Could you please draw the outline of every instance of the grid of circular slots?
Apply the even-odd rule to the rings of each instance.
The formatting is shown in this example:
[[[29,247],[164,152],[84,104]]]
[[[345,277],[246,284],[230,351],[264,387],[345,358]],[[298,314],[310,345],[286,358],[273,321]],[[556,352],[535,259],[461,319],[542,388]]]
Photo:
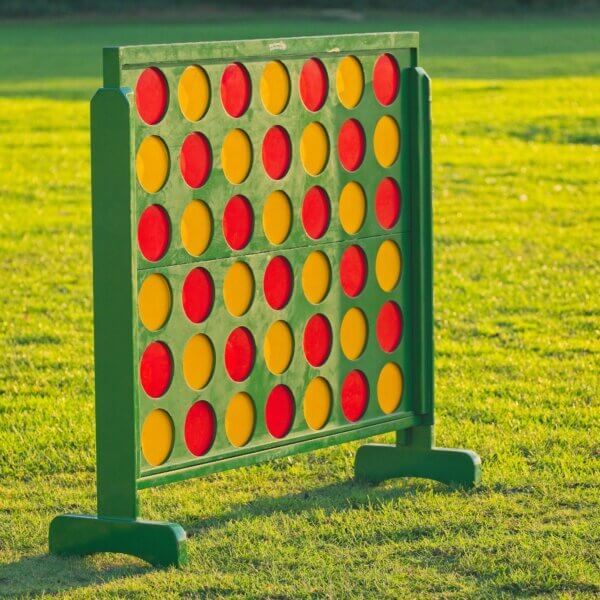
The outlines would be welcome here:
[[[168,461],[178,429],[191,456],[201,457],[210,451],[221,423],[230,446],[240,448],[251,442],[259,419],[274,440],[288,436],[294,427],[318,430],[329,424],[337,394],[341,413],[348,423],[359,421],[367,410],[370,397],[376,397],[380,411],[388,415],[400,408],[404,375],[390,354],[397,350],[402,336],[402,312],[391,296],[402,276],[402,257],[394,240],[383,240],[370,262],[359,242],[347,246],[339,259],[321,250],[307,252],[302,264],[291,264],[285,255],[274,254],[260,271],[241,256],[227,262],[226,268],[192,265],[181,285],[168,280],[164,272],[151,272],[139,283],[138,312],[142,326],[153,334],[153,341],[140,353],[139,378],[143,392],[156,403],[167,394],[174,379],[181,374],[187,386],[199,394],[182,423],[175,423],[166,408],[156,406],[147,413],[141,431],[142,452],[148,464],[156,467]],[[243,183],[256,167],[252,142],[260,144],[261,177],[273,183],[273,192],[265,199],[259,224],[272,247],[283,244],[291,233],[296,195],[286,191],[286,175],[297,168],[304,170],[307,185],[299,207],[300,221],[307,241],[323,239],[331,224],[331,216],[337,212],[342,230],[351,237],[359,233],[365,221],[368,203],[364,187],[360,183],[361,168],[369,150],[384,170],[396,165],[400,150],[400,129],[397,120],[385,111],[399,96],[400,72],[395,57],[386,53],[376,59],[370,78],[366,76],[360,59],[350,54],[328,68],[318,57],[307,58],[299,71],[297,81],[298,98],[292,90],[291,67],[280,61],[267,62],[256,80],[240,61],[223,66],[218,97],[214,99],[209,74],[201,65],[187,65],[176,83],[176,101],[171,101],[168,77],[157,67],[149,67],[140,74],[135,91],[137,113],[149,131],[138,146],[135,165],[138,183],[151,199],[178,173],[189,188],[200,191],[212,175],[217,151],[225,179],[234,186]],[[146,261],[160,265],[179,235],[182,248],[192,257],[202,257],[218,234],[214,223],[221,223],[223,240],[234,253],[241,253],[253,240],[257,223],[254,199],[234,193],[225,204],[222,215],[214,215],[210,201],[196,199],[186,203],[178,223],[173,221],[159,194],[149,201],[137,219],[138,252]],[[209,335],[194,328],[184,347],[173,353],[165,327],[178,305],[191,324],[202,326],[221,304],[238,323],[228,335],[220,358]],[[248,391],[234,391],[222,416],[202,394],[223,364],[227,379],[243,386],[257,369],[257,363],[274,376],[273,385],[262,401],[264,413],[258,415],[257,404]],[[373,332],[377,348],[383,358],[370,390],[368,373],[349,367],[336,392],[320,369],[326,367],[335,343],[350,366],[364,355]],[[292,102],[300,102],[312,119],[295,141],[283,124],[274,124],[255,140],[251,126],[241,119],[251,107],[275,116],[284,114]],[[375,190],[373,206],[375,220],[383,232],[393,229],[401,217],[401,188],[394,177],[385,175]],[[196,129],[182,138],[178,158],[153,128],[173,109]],[[309,182],[329,168],[340,169],[357,176],[334,198],[326,188]],[[361,297],[371,276],[388,298],[372,320],[361,308]],[[294,330],[281,314],[296,295],[303,295],[315,312]],[[299,364],[302,360],[313,374],[299,397],[277,378]],[[369,92],[383,109],[371,132],[352,113]],[[252,319],[245,317],[254,303],[264,301],[274,316],[262,339],[256,339]],[[335,324],[323,306],[335,286],[354,303]],[[348,115],[337,131],[329,131],[318,118],[327,102],[337,103]],[[201,130],[209,117],[222,121],[225,131],[222,139],[211,139]],[[303,425],[296,410],[296,403],[302,403]],[[331,162],[332,143],[339,161]]]

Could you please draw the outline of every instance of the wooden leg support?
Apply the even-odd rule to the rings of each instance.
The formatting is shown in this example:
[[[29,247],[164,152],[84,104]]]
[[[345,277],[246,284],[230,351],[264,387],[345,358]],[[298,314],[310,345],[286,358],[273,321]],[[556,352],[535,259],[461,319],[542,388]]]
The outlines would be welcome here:
[[[355,460],[355,475],[357,479],[374,483],[378,483],[388,479],[400,477],[420,477],[465,487],[472,487],[478,484],[481,478],[481,460],[477,454],[469,450],[438,448],[432,446],[432,428],[428,426],[420,426],[409,430],[398,432],[398,441],[397,445],[375,444],[368,444],[359,448]]]

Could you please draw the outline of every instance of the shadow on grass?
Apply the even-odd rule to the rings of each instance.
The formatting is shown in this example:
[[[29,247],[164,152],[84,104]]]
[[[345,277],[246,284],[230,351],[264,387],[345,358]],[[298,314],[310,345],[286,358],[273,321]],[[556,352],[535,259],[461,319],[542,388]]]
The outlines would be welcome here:
[[[65,558],[48,555],[38,555],[24,557],[12,563],[0,565],[0,597],[8,597],[12,598],[24,596],[52,594],[72,589],[105,583],[115,579],[140,575],[153,571],[152,567],[136,559],[119,555],[113,566],[107,567],[105,563],[101,563],[93,557],[75,557]]]
[[[322,511],[327,515],[345,512],[368,507],[376,508],[392,500],[404,497],[414,496],[435,486],[437,494],[454,494],[460,489],[464,494],[464,489],[416,478],[402,478],[402,484],[388,487],[350,480],[315,488],[302,492],[273,497],[269,496],[260,497],[245,503],[232,506],[228,512],[215,517],[209,517],[200,521],[189,518],[181,518],[177,520],[187,532],[188,538],[192,538],[207,529],[220,527],[231,521],[239,521],[249,518],[262,517],[284,512],[296,515],[317,510]]]
[[[401,485],[384,487],[353,481],[332,484],[297,493],[274,497],[268,496],[260,497],[249,502],[233,506],[230,511],[217,517],[212,517],[199,521],[193,517],[177,519],[187,532],[189,540],[209,528],[217,528],[229,522],[251,517],[266,516],[283,512],[297,514],[317,509],[325,511],[328,515],[370,506],[376,506],[397,498],[415,495],[436,485],[436,493],[449,494],[457,492],[451,487],[415,479],[410,479]],[[118,578],[141,576],[158,569],[135,558],[115,554],[111,555],[109,565],[105,555],[66,558],[46,555],[24,557],[12,563],[0,565],[0,597],[27,596],[62,592],[73,589],[107,583]],[[408,538],[421,537],[431,533],[426,526],[408,534]]]
[[[600,144],[600,132],[597,125],[597,118],[568,115],[556,115],[554,116],[546,116],[542,119],[538,119],[523,123],[509,130],[509,134],[523,141],[529,142],[567,144],[596,145]]]

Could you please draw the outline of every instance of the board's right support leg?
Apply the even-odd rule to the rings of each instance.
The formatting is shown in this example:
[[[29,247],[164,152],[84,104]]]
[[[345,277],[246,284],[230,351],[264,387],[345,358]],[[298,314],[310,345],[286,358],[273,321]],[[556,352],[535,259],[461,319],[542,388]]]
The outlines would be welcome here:
[[[50,553],[57,555],[86,555],[99,552],[116,552],[135,556],[155,566],[181,566],[187,562],[186,533],[180,525],[166,522],[156,522],[137,519],[133,520],[77,515],[62,515],[53,519],[50,526],[49,537]]]
[[[402,477],[421,477],[465,487],[472,487],[478,484],[481,478],[481,461],[479,456],[471,450],[439,448],[433,447],[433,426],[417,426],[410,429],[397,432],[397,444],[366,444],[358,449],[355,460],[355,475],[357,479],[374,483],[378,483],[388,479]]]

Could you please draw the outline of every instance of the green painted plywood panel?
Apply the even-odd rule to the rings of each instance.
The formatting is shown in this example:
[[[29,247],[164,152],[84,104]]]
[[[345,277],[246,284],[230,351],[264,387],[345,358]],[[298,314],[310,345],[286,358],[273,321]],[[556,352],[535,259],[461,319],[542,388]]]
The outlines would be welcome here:
[[[411,399],[412,371],[410,347],[410,324],[412,320],[409,277],[406,269],[398,284],[391,292],[384,292],[378,285],[375,272],[376,254],[384,240],[391,239],[402,249],[403,261],[410,264],[410,253],[406,234],[378,236],[356,240],[246,255],[240,258],[217,259],[201,263],[214,279],[216,294],[214,306],[209,318],[202,324],[191,323],[184,313],[180,299],[183,282],[190,269],[190,265],[177,265],[138,272],[138,283],[152,273],[161,273],[169,281],[174,299],[172,311],[164,329],[150,333],[140,324],[138,328],[138,355],[153,341],[166,342],[173,356],[174,376],[168,391],[158,399],[150,399],[138,383],[140,424],[152,409],[162,408],[170,414],[175,424],[175,444],[169,460],[161,467],[151,468],[143,460],[142,473],[154,473],[165,470],[242,454],[296,441],[301,442],[310,438],[348,428],[352,425],[343,415],[339,401],[342,382],[350,370],[359,369],[366,375],[371,393],[366,413],[354,427],[384,420],[402,418],[412,411]],[[198,460],[187,450],[183,436],[184,422],[188,410],[196,400],[207,400],[217,414],[217,434],[211,450]],[[208,384],[200,391],[192,390],[185,382],[181,365],[184,348],[189,339],[197,333],[204,333],[212,342],[216,359],[215,369]],[[238,450],[229,443],[222,426],[228,401],[236,392],[247,392],[254,401],[258,415],[255,432],[247,446]],[[254,299],[247,313],[240,317],[230,315],[219,296],[226,270],[237,260],[242,260],[250,267],[255,277]],[[232,330],[244,326],[252,333],[256,346],[256,360],[250,376],[242,382],[236,383],[228,376],[223,359],[227,337]],[[296,413],[292,430],[283,440],[275,440],[265,428],[264,407],[267,395],[278,383],[290,387],[296,401]],[[282,256],[288,259],[294,273],[294,289],[290,301],[283,309],[275,311],[269,307],[264,298],[262,275],[268,263],[274,256]],[[318,376],[325,378],[331,386],[334,398],[331,416],[326,426],[318,433],[310,430],[303,416],[302,398],[308,382]],[[274,375],[269,371],[264,360],[263,345],[268,328],[279,319],[285,321],[293,332],[294,348],[292,362],[282,375]],[[304,295],[300,281],[302,267],[309,254],[317,250],[324,252],[331,266],[332,282],[326,298],[319,304],[311,304]],[[329,357],[323,366],[315,368],[308,363],[303,353],[303,333],[308,319],[315,314],[325,315],[333,329],[333,343]],[[369,270],[365,288],[356,298],[350,298],[341,289],[338,276],[341,255],[352,244],[358,244],[365,252]],[[345,314],[352,306],[362,310],[366,318],[368,330],[367,344],[359,358],[349,361],[340,348],[340,325]],[[391,353],[384,352],[379,346],[376,334],[376,318],[384,302],[396,301],[402,311],[405,329],[398,349]],[[384,365],[390,361],[398,363],[404,375],[404,390],[402,402],[392,415],[385,415],[376,399],[377,378]]]
[[[430,102],[429,78],[417,65],[418,34],[410,32],[109,48],[104,50],[104,86],[92,102],[92,160],[98,517],[62,515],[50,527],[50,551],[56,554],[86,554],[103,551],[124,551],[159,565],[182,565],[186,560],[185,533],[178,524],[138,520],[138,490],[396,430],[396,445],[365,445],[356,453],[355,476],[375,482],[391,477],[420,476],[471,486],[480,480],[480,460],[473,452],[434,448],[433,381]],[[178,87],[186,68],[200,66],[208,81],[209,110],[197,121],[186,120],[179,107]],[[209,211],[212,230],[208,246],[197,257],[187,252],[180,230],[185,209],[199,199]],[[184,179],[180,155],[186,138],[200,133],[210,148],[211,166],[207,180],[193,190]],[[275,116],[266,111],[260,97],[261,77],[270,61],[281,61],[290,80],[290,95],[284,110]],[[292,223],[285,239],[271,244],[261,224],[266,198],[277,190],[289,196]],[[250,171],[235,185],[227,179],[221,154],[224,141],[233,130],[242,130],[249,140]],[[291,144],[287,174],[272,180],[263,167],[263,138],[275,126],[286,131]],[[248,108],[230,117],[221,98],[221,80],[234,62],[246,71],[250,92]],[[351,234],[342,227],[340,195],[351,181],[362,187],[367,202],[363,221]],[[306,63],[319,60],[326,77],[324,104],[309,111],[302,100],[301,73]],[[308,385],[318,377],[327,382],[332,404],[318,428],[305,414],[304,398]],[[323,170],[310,175],[304,165],[319,154],[318,143],[302,154],[302,135],[315,122],[325,130],[330,148]],[[325,258],[332,275],[323,298],[309,299],[303,285],[319,283],[319,275],[303,276],[304,266],[316,253]],[[339,99],[336,78],[341,64],[354,64],[354,75],[343,81],[345,90],[360,71],[365,86],[357,104],[347,109]],[[212,283],[195,301],[211,305],[203,319],[190,320],[186,278],[201,271]],[[312,364],[307,346],[318,349],[323,337],[309,340],[306,331],[317,315],[331,327],[331,347],[324,361]],[[286,322],[291,351],[289,364],[274,373],[267,366],[285,355],[285,344],[266,351],[265,339],[274,323]],[[207,377],[193,389],[184,375],[185,347],[200,334],[206,342],[187,377],[198,378],[209,355],[215,357]],[[245,357],[231,358],[231,332],[246,330],[255,353],[246,374],[237,376]],[[364,157],[351,172],[344,167],[341,152],[356,158],[361,136],[339,145],[337,140],[350,121],[364,133]],[[252,275],[248,310],[231,310],[244,297],[244,286],[229,289],[229,272],[242,268]],[[251,398],[255,418],[227,416],[230,400],[242,393]],[[381,181],[395,180],[401,201],[396,219],[391,196],[377,199]],[[351,294],[346,291],[360,280],[361,266],[348,269],[344,258],[351,252],[363,257],[364,282]],[[399,93],[379,102],[393,88],[394,70],[377,71],[381,60],[400,72]],[[284,388],[289,410],[273,409],[271,394]],[[267,303],[268,292],[284,292],[287,283],[290,297],[274,308]],[[265,284],[265,271],[275,260],[290,265]],[[225,233],[246,223],[251,234],[246,242]],[[324,196],[306,210],[304,197],[318,186]],[[231,198],[245,208],[223,223]],[[324,231],[309,237],[307,231],[326,213]],[[230,430],[251,423],[243,444]],[[285,144],[272,148],[271,159],[277,163],[286,153]],[[392,363],[387,387],[380,393],[378,379]],[[243,164],[243,151],[228,156],[234,168]],[[383,326],[378,317],[383,306],[393,308]],[[203,161],[198,147],[183,162]],[[244,92],[243,84],[230,97],[235,104]],[[350,353],[362,336],[366,342],[359,352]],[[363,316],[343,326],[346,315]],[[360,372],[349,389],[346,381]],[[348,204],[356,214],[356,197]]]
[[[169,88],[169,104],[164,117],[157,125],[149,126],[134,114],[136,149],[148,135],[157,135],[166,143],[170,158],[169,175],[163,189],[150,195],[137,184],[135,192],[135,209],[137,217],[150,204],[159,204],[167,209],[173,226],[173,237],[168,251],[158,264],[178,264],[197,261],[186,252],[181,243],[178,224],[188,203],[194,199],[208,202],[215,221],[215,233],[211,245],[202,256],[203,260],[235,254],[220,235],[221,217],[226,202],[234,195],[240,194],[250,199],[256,221],[255,234],[243,253],[261,252],[273,248],[265,236],[260,223],[265,200],[272,191],[282,190],[291,198],[293,209],[293,227],[283,246],[292,248],[309,243],[301,225],[300,212],[304,195],[311,186],[319,185],[329,194],[332,209],[331,224],[321,242],[340,241],[356,237],[345,233],[339,222],[338,201],[343,187],[353,180],[363,186],[367,199],[366,220],[357,237],[379,235],[382,231],[375,218],[374,203],[376,188],[383,178],[391,176],[397,180],[404,198],[408,197],[409,171],[409,140],[402,140],[399,158],[388,170],[380,166],[373,152],[373,135],[377,121],[386,114],[397,121],[402,137],[407,131],[407,99],[403,88],[394,103],[384,108],[378,103],[372,91],[372,74],[375,61],[381,54],[355,54],[361,61],[365,78],[365,92],[355,109],[347,109],[340,103],[336,93],[336,71],[342,57],[325,56],[314,53],[326,66],[329,82],[327,99],[322,109],[316,112],[309,112],[302,103],[297,82],[307,57],[282,60],[291,79],[291,95],[286,109],[279,115],[271,115],[264,108],[259,94],[260,78],[267,61],[243,62],[251,77],[252,96],[248,110],[239,118],[229,117],[222,105],[220,97],[221,74],[229,62],[205,64],[202,60],[162,68]],[[207,73],[211,88],[210,106],[204,117],[195,123],[183,118],[177,99],[177,86],[182,73],[189,64],[199,64]],[[204,134],[210,142],[213,158],[213,169],[207,183],[198,189],[191,189],[180,175],[180,153],[183,140],[194,131]],[[248,177],[239,185],[231,184],[222,172],[221,151],[224,139],[233,129],[240,129],[247,134],[252,144],[252,168]],[[274,181],[265,175],[261,159],[262,141],[268,129],[274,126],[283,126],[290,136],[292,156],[290,169],[281,180]],[[330,152],[327,166],[319,176],[309,176],[303,169],[300,158],[300,139],[305,127],[314,122],[322,124],[328,133]],[[365,132],[366,143],[365,160],[355,172],[348,172],[340,165],[336,150],[340,128],[347,119],[358,119]],[[405,202],[398,222],[391,232],[407,231],[410,223],[410,203]],[[123,84],[133,89],[143,69],[127,70],[123,75]],[[394,51],[400,68],[407,68],[410,63],[409,51]],[[136,257],[138,268],[153,266],[138,253]]]
[[[410,301],[410,214],[409,189],[410,159],[408,102],[406,85],[388,106],[381,106],[373,92],[373,74],[376,60],[382,55],[382,50],[364,50],[360,45],[331,54],[311,43],[312,52],[305,56],[277,56],[289,73],[290,98],[281,115],[266,112],[259,93],[261,76],[268,62],[264,57],[250,57],[242,62],[249,74],[252,93],[248,108],[240,118],[232,118],[223,107],[220,91],[221,76],[230,61],[204,59],[200,54],[192,61],[181,62],[158,56],[153,62],[150,49],[142,64],[128,66],[121,71],[121,84],[134,89],[145,68],[159,66],[168,86],[168,101],[164,116],[156,125],[147,125],[133,109],[136,150],[149,135],[159,136],[167,146],[170,160],[167,181],[160,191],[148,194],[137,182],[132,203],[136,221],[151,204],[163,207],[170,218],[171,236],[167,252],[156,262],[147,261],[138,250],[132,258],[138,272],[134,297],[149,274],[160,273],[169,283],[174,304],[167,322],[158,332],[149,332],[139,321],[137,325],[136,350],[138,358],[153,340],[167,344],[173,359],[173,378],[167,392],[157,400],[149,397],[137,382],[140,427],[153,409],[164,409],[174,422],[174,441],[169,457],[161,466],[151,465],[141,456],[141,477],[229,458],[331,435],[363,426],[406,418],[411,412],[412,368],[410,362],[412,319]],[[191,269],[200,266],[209,270],[215,285],[215,304],[208,320],[200,325],[191,324],[181,307],[182,283]],[[200,391],[191,390],[182,378],[182,351],[192,335],[205,332],[215,349],[216,366],[210,383]],[[223,274],[238,257],[251,267],[257,287],[251,309],[241,318],[230,316],[222,302]],[[224,348],[228,334],[237,326],[247,326],[257,345],[256,364],[249,379],[237,384],[229,378],[223,364]],[[183,117],[177,98],[178,80],[189,65],[200,65],[210,81],[210,105],[201,120],[192,123]],[[209,179],[198,189],[190,188],[180,174],[180,152],[184,138],[195,131],[204,134],[211,145],[213,162]],[[193,199],[205,202],[212,214],[213,232],[210,244],[201,257],[190,256],[183,246],[179,232],[183,211]],[[206,454],[196,458],[185,445],[184,428],[186,413],[197,400],[207,401],[215,411],[217,427],[214,443]],[[237,449],[226,438],[223,424],[227,404],[235,392],[247,392],[254,401],[257,415],[256,426],[249,444]],[[262,290],[263,272],[272,257],[285,256],[293,267],[295,290],[285,310],[273,311],[264,301]],[[294,359],[284,374],[276,376],[267,371],[261,350],[268,325],[282,318],[294,332]],[[254,232],[247,246],[237,252],[229,247],[222,232],[222,215],[228,199],[239,194],[247,198],[254,214]],[[231,184],[223,173],[220,153],[225,136],[234,129],[242,129],[252,142],[252,169],[241,184]],[[296,402],[294,425],[285,439],[275,439],[264,427],[265,400],[274,386],[281,383],[290,387]],[[333,350],[324,366],[316,369],[309,366],[301,348],[306,319],[317,312],[326,315],[333,328]],[[323,303],[314,307],[305,298],[300,285],[302,266],[310,252],[319,249],[328,256],[332,274],[331,290]],[[292,228],[286,240],[276,247],[267,240],[260,224],[265,199],[277,189],[286,193],[292,205]],[[325,378],[333,391],[332,417],[321,431],[312,431],[303,418],[302,398],[308,382],[317,375]],[[276,125],[285,128],[291,141],[291,162],[287,174],[276,182],[266,175],[261,160],[261,143],[268,129]],[[343,250],[355,243],[366,252],[369,273],[366,287],[358,297],[350,299],[340,290],[339,265]],[[340,389],[344,378],[354,367],[360,369],[368,380],[370,395],[367,411],[357,424],[348,422],[340,409]],[[329,155],[325,169],[317,177],[307,174],[300,159],[300,138],[306,126],[315,121],[323,125],[329,139]],[[369,331],[367,347],[358,361],[348,361],[340,350],[339,329],[343,315],[354,305],[365,313]],[[379,348],[375,333],[377,314],[385,300],[393,300],[401,307],[407,333],[396,351],[389,356]],[[331,208],[330,223],[324,236],[317,240],[309,239],[302,226],[302,203],[309,188],[317,185],[327,192]],[[299,80],[303,64],[312,57],[320,59],[327,72],[327,98],[321,110],[307,111],[300,96]],[[375,253],[385,238],[394,239],[401,250],[403,269],[401,281],[390,294],[382,292],[375,278]],[[350,173],[340,164],[337,139],[342,126],[350,118],[361,123],[366,140],[364,160],[358,169]],[[339,198],[344,185],[356,181],[366,193],[365,222],[355,235],[346,234],[339,221]],[[351,54],[359,61],[364,77],[364,90],[357,105],[350,110],[341,104],[336,89],[336,76],[341,60]],[[404,379],[403,403],[390,415],[383,413],[376,400],[377,379],[384,364],[391,361],[400,366]],[[376,189],[383,179],[391,177],[399,184],[402,201],[399,221],[389,230],[382,229],[375,216]],[[397,158],[386,169],[378,163],[374,153],[374,132],[378,121],[386,115],[397,123],[401,141]],[[412,59],[407,49],[386,48],[404,74]],[[385,49],[385,38],[378,42]],[[136,169],[132,153],[131,168]]]

